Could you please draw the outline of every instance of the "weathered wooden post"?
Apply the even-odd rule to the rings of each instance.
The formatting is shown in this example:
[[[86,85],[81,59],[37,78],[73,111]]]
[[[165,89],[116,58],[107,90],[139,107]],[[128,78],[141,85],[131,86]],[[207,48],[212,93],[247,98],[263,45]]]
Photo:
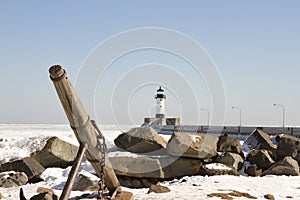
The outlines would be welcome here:
[[[104,179],[105,184],[111,194],[115,193],[116,191],[121,192],[120,186],[119,182],[111,165],[107,157],[105,160],[105,166],[101,165],[101,160],[103,156],[101,150],[98,148],[101,148],[101,144],[99,142],[102,138],[99,139],[99,132],[98,135],[94,124],[91,121],[74,89],[73,88],[67,76],[66,75],[66,71],[59,65],[54,65],[49,69],[50,77],[53,82],[58,95],[68,119],[71,127],[73,130],[80,144],[86,144],[87,150],[85,153],[87,158],[91,163],[97,174],[100,178],[103,177],[103,173],[105,174]]]

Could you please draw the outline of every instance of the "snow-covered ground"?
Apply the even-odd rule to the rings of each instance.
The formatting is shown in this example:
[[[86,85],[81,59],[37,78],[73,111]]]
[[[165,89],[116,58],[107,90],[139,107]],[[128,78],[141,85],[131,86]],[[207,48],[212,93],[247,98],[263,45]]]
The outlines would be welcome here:
[[[257,177],[250,177],[242,176],[238,177],[232,176],[216,176],[212,177],[194,176],[192,177],[184,177],[178,180],[162,182],[161,184],[170,188],[172,192],[161,194],[157,194],[153,193],[147,194],[148,189],[135,189],[123,188],[123,190],[129,191],[134,194],[135,199],[175,199],[221,199],[217,197],[210,198],[206,196],[211,193],[227,193],[235,190],[241,192],[245,192],[260,199],[264,199],[264,195],[271,194],[275,196],[275,199],[286,199],[293,196],[293,199],[300,199],[300,177],[275,176]],[[65,141],[78,145],[78,143],[71,129],[66,125],[20,125],[4,124],[0,126],[0,164],[27,156],[32,152],[42,148],[49,137],[56,136]],[[47,169],[42,175],[44,181],[39,183],[22,186],[26,197],[29,198],[36,194],[37,187],[45,187],[53,189],[56,195],[60,195],[69,173],[70,167],[66,169],[52,168]],[[119,127],[111,125],[99,126],[106,139],[110,155],[120,155],[125,152],[118,152],[115,147],[113,141],[122,131],[130,130],[131,126],[123,126]],[[20,187],[14,188],[0,188],[0,193],[4,196],[3,200],[15,200],[19,199],[19,193]],[[87,161],[84,161],[81,166],[80,173],[93,174],[93,169]],[[81,196],[84,192],[73,191],[70,197]],[[236,199],[249,199],[245,197],[236,197]],[[165,136],[166,140],[170,136]]]

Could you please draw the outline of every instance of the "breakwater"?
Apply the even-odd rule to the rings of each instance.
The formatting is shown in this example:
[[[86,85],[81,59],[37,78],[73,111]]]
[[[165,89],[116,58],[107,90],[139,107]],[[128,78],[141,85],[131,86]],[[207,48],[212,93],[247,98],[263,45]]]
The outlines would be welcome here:
[[[285,134],[289,134],[294,136],[298,138],[300,138],[300,127],[281,127],[259,126],[240,126],[242,127],[236,126],[204,126],[198,125],[200,126],[194,125],[156,125],[152,124],[151,126],[158,132],[162,134],[172,134],[174,131],[177,132],[202,133],[215,134],[223,134],[227,133],[228,134],[246,136],[253,132],[255,129],[259,129],[264,131],[265,132],[270,135],[276,135],[284,133]]]

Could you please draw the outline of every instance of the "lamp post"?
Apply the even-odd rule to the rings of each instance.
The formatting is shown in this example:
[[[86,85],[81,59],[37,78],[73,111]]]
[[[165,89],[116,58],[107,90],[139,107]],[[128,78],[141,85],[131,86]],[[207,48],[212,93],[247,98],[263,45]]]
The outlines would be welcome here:
[[[203,111],[207,111],[207,126],[209,127],[210,116],[209,115],[209,109],[203,108],[200,109]]]
[[[285,125],[285,109],[284,105],[280,104],[272,104],[275,106],[282,107],[282,126],[284,129]]]

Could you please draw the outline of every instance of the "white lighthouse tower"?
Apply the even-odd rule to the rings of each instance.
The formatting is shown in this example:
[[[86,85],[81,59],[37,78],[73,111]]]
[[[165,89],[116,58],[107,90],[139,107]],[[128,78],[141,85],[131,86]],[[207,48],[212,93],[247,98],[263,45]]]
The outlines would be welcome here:
[[[166,94],[165,96],[164,91],[160,86],[155,96],[156,102],[156,113],[155,118],[150,118],[148,117],[144,118],[144,124],[141,126],[151,126],[155,129],[159,131],[159,130],[162,131],[161,126],[168,125],[179,126],[180,124],[180,118],[166,118],[165,113],[165,106]]]
[[[156,102],[156,118],[165,118],[165,104],[166,94],[165,96],[164,91],[160,86],[155,96]]]

